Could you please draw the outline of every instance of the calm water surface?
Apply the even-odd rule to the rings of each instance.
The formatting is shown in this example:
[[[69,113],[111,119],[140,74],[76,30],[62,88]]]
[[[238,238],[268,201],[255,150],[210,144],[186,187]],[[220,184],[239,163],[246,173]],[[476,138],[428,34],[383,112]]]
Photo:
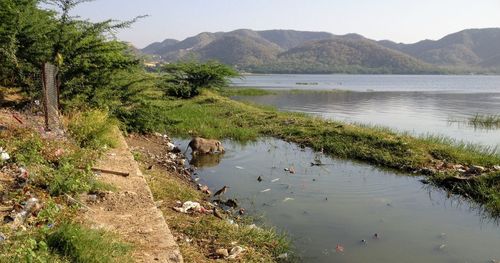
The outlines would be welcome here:
[[[384,75],[255,75],[233,81],[236,86],[247,86],[271,89],[293,89],[326,90],[339,89],[353,92],[322,93],[284,94],[237,98],[261,104],[273,105],[283,110],[311,113],[328,118],[360,123],[379,125],[419,135],[428,133],[447,136],[456,139],[496,147],[500,142],[500,129],[483,129],[467,125],[464,121],[476,114],[500,114],[500,76],[418,76]]]
[[[197,171],[200,182],[215,190],[227,185],[231,187],[225,198],[237,198],[250,214],[263,216],[265,222],[289,233],[302,257],[302,262],[489,262],[500,259],[500,228],[496,223],[481,216],[478,209],[474,209],[466,202],[462,202],[456,197],[447,197],[446,192],[426,187],[414,177],[400,175],[364,164],[328,158],[279,140],[269,139],[243,146],[224,141],[227,152],[224,156],[208,156],[201,160],[194,160],[195,164],[202,167]],[[324,166],[309,166],[315,158],[320,158]],[[337,243],[345,247],[344,253],[336,253]],[[287,173],[284,168],[294,167],[296,174]],[[372,239],[375,233],[380,235],[380,239]],[[259,175],[263,178],[261,183],[256,180]],[[188,143],[183,141],[181,147]],[[363,238],[368,242],[362,243]]]

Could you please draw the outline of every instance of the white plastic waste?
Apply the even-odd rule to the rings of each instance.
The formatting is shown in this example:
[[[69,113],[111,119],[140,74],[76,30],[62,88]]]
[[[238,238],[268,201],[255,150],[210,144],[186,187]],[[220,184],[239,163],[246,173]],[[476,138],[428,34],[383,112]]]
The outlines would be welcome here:
[[[181,206],[183,207],[174,207],[174,210],[184,213],[188,213],[191,211],[201,212],[202,210],[202,206],[197,202],[187,201]]]
[[[0,148],[0,159],[3,161],[9,160],[10,159],[10,155],[1,147]]]
[[[245,251],[246,250],[242,247],[240,246],[236,246],[234,247],[230,250],[229,255],[227,258],[230,259],[236,259],[241,253]]]
[[[169,142],[167,144],[167,150],[170,151],[174,150],[175,146],[173,143]]]
[[[261,193],[267,192],[271,190],[272,189],[267,188],[269,189],[262,190]]]
[[[294,200],[294,198],[286,197],[283,201],[283,202],[292,201]]]

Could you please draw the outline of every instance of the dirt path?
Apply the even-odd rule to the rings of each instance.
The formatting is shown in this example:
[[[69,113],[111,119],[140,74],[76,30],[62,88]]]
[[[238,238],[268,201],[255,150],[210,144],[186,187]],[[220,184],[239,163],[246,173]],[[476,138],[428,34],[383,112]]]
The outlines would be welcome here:
[[[135,262],[184,262],[179,249],[166,223],[160,210],[156,207],[150,190],[122,135],[117,131],[119,144],[115,149],[111,149],[96,166],[103,169],[130,173],[128,177],[117,175],[102,173],[100,177],[104,182],[112,185],[118,189],[99,196],[83,196],[89,208],[83,215],[83,219],[93,227],[106,229],[117,233],[127,242],[131,243],[134,247],[133,258]]]

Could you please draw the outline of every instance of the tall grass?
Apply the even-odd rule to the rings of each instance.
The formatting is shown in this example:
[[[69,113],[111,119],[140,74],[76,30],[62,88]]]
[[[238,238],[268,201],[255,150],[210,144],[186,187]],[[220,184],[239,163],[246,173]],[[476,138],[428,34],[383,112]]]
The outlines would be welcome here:
[[[493,129],[493,128],[498,129],[500,128],[500,115],[485,115],[477,114],[467,120],[470,126]]]

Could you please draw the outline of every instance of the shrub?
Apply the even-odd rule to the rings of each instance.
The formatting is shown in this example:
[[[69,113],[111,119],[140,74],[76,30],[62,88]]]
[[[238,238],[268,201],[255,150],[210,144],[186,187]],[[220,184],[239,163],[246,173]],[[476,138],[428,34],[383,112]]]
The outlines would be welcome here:
[[[83,112],[77,112],[69,117],[67,125],[69,131],[71,135],[81,147],[95,149],[102,149],[109,146],[114,147],[117,143],[114,134],[114,130],[118,124],[117,120],[110,117],[107,111],[97,110],[90,110]]]

